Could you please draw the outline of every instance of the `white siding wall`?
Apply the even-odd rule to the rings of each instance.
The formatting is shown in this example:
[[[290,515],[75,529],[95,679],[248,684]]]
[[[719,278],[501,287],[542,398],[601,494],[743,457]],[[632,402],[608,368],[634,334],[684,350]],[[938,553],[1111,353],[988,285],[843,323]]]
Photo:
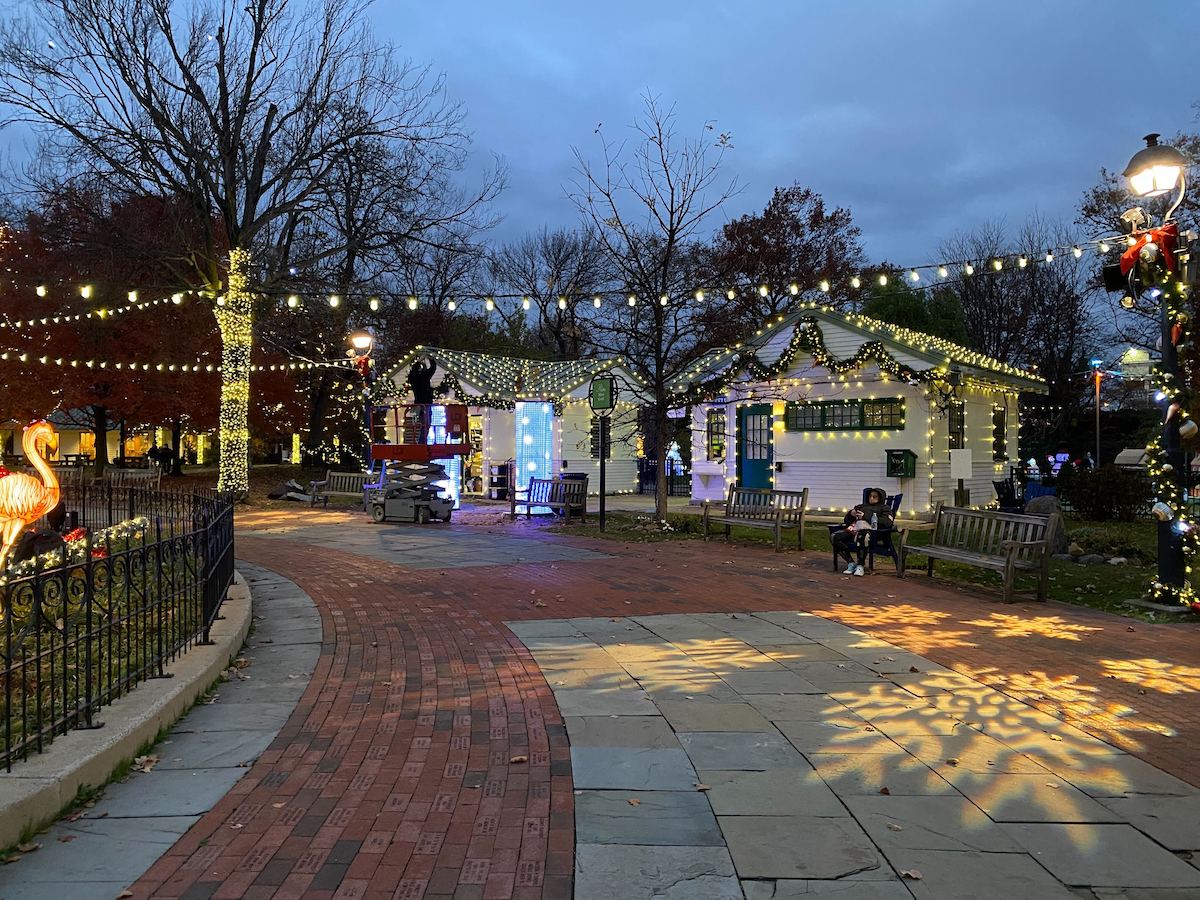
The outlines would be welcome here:
[[[590,493],[597,494],[599,490],[599,460],[591,459],[591,410],[586,404],[569,404],[560,419],[562,455],[560,468],[569,472],[585,472],[589,474],[588,488]],[[610,494],[634,492],[637,488],[637,457],[634,436],[634,417],[632,409],[621,408],[614,416],[610,427],[611,456],[606,465],[606,492]]]

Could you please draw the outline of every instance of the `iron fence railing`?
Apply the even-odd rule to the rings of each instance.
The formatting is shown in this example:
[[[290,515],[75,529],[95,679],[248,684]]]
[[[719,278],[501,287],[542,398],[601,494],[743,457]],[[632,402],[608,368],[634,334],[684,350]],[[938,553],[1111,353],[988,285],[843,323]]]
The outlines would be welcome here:
[[[668,496],[691,496],[691,474],[683,468],[682,464],[672,460],[668,460],[667,489]],[[655,494],[658,476],[658,469],[657,460],[643,458],[638,461],[638,494]]]
[[[233,504],[213,493],[180,493],[144,488],[102,484],[71,486],[63,491],[69,522],[87,528],[88,534],[63,544],[62,548],[10,567],[0,581],[0,765],[10,772],[13,762],[39,751],[68,729],[100,727],[96,712],[143,680],[166,676],[164,666],[194,644],[209,642],[209,629],[232,582],[234,567]]]

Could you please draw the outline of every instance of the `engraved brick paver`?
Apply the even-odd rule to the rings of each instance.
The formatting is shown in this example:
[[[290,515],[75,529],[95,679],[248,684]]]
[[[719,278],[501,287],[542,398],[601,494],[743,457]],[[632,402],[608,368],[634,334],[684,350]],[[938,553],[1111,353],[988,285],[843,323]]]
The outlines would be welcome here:
[[[1200,784],[1199,630],[1186,625],[1146,624],[1060,604],[1000,603],[984,590],[957,590],[920,577],[899,581],[889,574],[854,580],[829,573],[827,556],[693,542],[633,545],[565,538],[531,528],[501,529],[513,548],[513,534],[537,541],[538,552],[504,565],[405,568],[401,552],[382,559],[375,528],[362,517],[291,509],[243,516],[237,555],[289,577],[312,597],[322,614],[323,650],[304,696],[281,732],[233,791],[195,825],[133,888],[135,897],[233,896],[292,897],[423,897],[570,898],[574,856],[574,797],[566,730],[546,679],[523,644],[503,625],[504,621],[741,611],[804,610],[853,626],[1057,716],[1193,784]],[[349,538],[332,550],[304,524],[313,516],[342,522]],[[803,643],[765,648],[783,668],[805,665]],[[485,536],[485,528],[458,525],[422,531],[451,545],[457,533]],[[844,671],[813,670],[814,676],[855,687]],[[256,534],[253,528],[292,529],[288,534]]]

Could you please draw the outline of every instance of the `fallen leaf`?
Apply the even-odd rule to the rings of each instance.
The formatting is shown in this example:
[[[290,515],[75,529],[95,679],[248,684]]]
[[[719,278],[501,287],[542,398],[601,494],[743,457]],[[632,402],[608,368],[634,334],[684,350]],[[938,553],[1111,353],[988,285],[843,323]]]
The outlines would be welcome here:
[[[909,672],[912,673],[916,673],[920,672],[919,668],[915,666],[910,666]]]
[[[627,803],[631,806],[636,807],[640,805],[641,801],[640,799],[632,798],[627,800]]]
[[[890,795],[890,791],[888,787],[884,786],[879,790],[879,794],[884,795]]]
[[[117,900],[125,900],[134,896],[133,892],[127,889],[117,895]]]
[[[39,850],[43,846],[39,843],[29,842],[27,843],[21,843],[17,845],[17,850],[21,853],[30,853]]]
[[[1046,786],[1053,789],[1058,789],[1059,785],[1055,783],[1048,782],[1047,781]]]
[[[915,880],[921,880],[923,877],[921,872],[916,869],[910,869],[908,870],[901,870],[900,874],[904,878]]]
[[[702,792],[711,790],[711,786],[703,783],[695,783],[696,790]]]
[[[1135,632],[1135,628],[1132,626],[1127,626],[1127,631],[1130,632]]]
[[[279,803],[274,803],[273,802],[272,807],[278,809],[284,807],[286,804],[286,802],[277,802]]]
[[[960,763],[958,758],[947,758],[946,763],[952,766],[956,766]]]
[[[1061,736],[1055,735],[1050,735],[1050,740],[1055,741],[1061,742],[1063,740]]]
[[[510,763],[515,764],[528,763],[528,756],[522,755],[510,757]]]
[[[63,835],[58,837],[58,841],[64,843],[68,843],[76,839],[76,835],[69,835]]]
[[[890,822],[886,824],[888,829],[895,832],[899,832],[903,831],[903,827],[895,823],[890,823]]]

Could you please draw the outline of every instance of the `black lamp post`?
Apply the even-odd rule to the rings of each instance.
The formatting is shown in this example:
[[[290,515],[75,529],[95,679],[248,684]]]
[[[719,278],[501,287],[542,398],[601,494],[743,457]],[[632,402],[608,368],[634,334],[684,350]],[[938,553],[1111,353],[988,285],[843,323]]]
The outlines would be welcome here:
[[[1158,144],[1158,133],[1145,136],[1147,146],[1133,156],[1122,174],[1128,179],[1131,193],[1140,198],[1162,197],[1176,190],[1178,194],[1163,213],[1162,224],[1166,225],[1182,201],[1186,189],[1185,176],[1187,159],[1177,148]],[[1178,595],[1186,586],[1186,566],[1182,533],[1176,525],[1180,509],[1169,510],[1169,504],[1156,505],[1158,544],[1157,583],[1171,593]],[[1159,474],[1158,497],[1181,505],[1186,501],[1185,482],[1186,460],[1180,437],[1181,416],[1172,414],[1175,398],[1169,394],[1163,398],[1168,408],[1160,435],[1164,466]],[[1166,383],[1179,390],[1180,376],[1177,348],[1172,333],[1174,323],[1167,300],[1161,300],[1161,353],[1159,369]]]
[[[370,356],[375,338],[369,331],[361,329],[352,333],[348,339],[352,348],[350,352],[353,358],[355,367],[361,379],[364,400],[363,421],[365,432],[365,445],[364,452],[365,470],[370,471],[373,463],[372,456],[373,431],[371,393],[371,385],[373,373]]]

